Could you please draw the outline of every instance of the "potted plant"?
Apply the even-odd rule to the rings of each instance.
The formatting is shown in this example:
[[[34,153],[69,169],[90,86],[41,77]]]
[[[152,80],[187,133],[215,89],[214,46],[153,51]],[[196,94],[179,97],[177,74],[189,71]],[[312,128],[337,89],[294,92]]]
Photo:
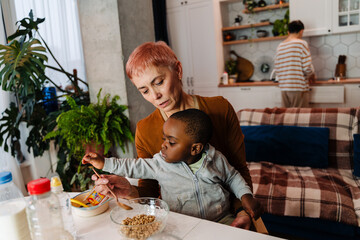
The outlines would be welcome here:
[[[229,83],[235,83],[237,79],[238,75],[237,70],[237,61],[232,59],[225,61],[225,69],[229,76]]]
[[[71,185],[78,179],[81,189],[84,190],[91,179],[87,177],[89,170],[85,167],[81,165],[81,160],[86,151],[94,151],[104,155],[108,154],[111,146],[119,146],[125,152],[126,141],[133,141],[133,135],[130,129],[130,123],[128,118],[124,113],[128,106],[117,104],[120,97],[116,95],[111,99],[109,94],[106,94],[101,100],[100,96],[102,91],[101,88],[97,95],[97,102],[89,104],[88,106],[82,105],[77,105],[74,99],[68,96],[66,100],[71,109],[62,113],[56,118],[57,125],[56,129],[46,135],[45,139],[52,139],[60,136],[60,146],[66,145],[69,150],[69,155],[74,157],[78,162],[77,172],[74,175],[70,183]]]
[[[289,10],[287,10],[285,14],[283,19],[279,19],[275,20],[273,24],[273,28],[272,32],[274,36],[284,36],[288,34],[289,15]]]
[[[247,10],[251,13],[255,12],[254,11],[254,8],[257,7],[258,4],[253,0],[243,0],[243,4],[245,5],[246,10]]]

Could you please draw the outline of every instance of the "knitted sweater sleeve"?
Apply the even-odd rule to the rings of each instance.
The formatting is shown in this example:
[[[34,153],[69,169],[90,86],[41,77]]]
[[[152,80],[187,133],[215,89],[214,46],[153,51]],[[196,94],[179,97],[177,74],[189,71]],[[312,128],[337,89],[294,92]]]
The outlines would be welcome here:
[[[252,190],[252,183],[250,173],[246,161],[246,157],[244,140],[244,136],[241,130],[239,121],[237,117],[236,113],[231,104],[226,100],[227,104],[227,111],[226,115],[227,123],[225,131],[226,131],[226,135],[228,139],[229,157],[226,157],[231,165],[240,172],[240,173]]]
[[[202,97],[198,97],[200,104],[200,109],[209,115],[213,124],[213,136],[210,143],[213,146],[225,156],[230,164],[240,173],[250,187],[252,188],[252,182],[248,167],[247,167],[245,150],[244,137],[235,111],[231,104],[223,97]]]
[[[302,42],[302,58],[301,56],[302,66],[303,72],[306,77],[309,76],[314,73],[314,68],[312,62],[310,51],[308,47],[308,45],[306,41]]]

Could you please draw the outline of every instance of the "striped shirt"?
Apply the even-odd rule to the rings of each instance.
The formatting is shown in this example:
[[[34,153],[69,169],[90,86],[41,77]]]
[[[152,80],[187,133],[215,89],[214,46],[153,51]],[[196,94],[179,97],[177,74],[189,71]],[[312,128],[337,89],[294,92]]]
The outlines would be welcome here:
[[[314,68],[312,64],[311,55],[308,46],[307,42],[301,39],[296,39],[289,41],[285,41],[279,44],[276,54],[275,59],[275,68],[276,78],[282,91],[309,91],[309,82],[307,78],[314,73]]]

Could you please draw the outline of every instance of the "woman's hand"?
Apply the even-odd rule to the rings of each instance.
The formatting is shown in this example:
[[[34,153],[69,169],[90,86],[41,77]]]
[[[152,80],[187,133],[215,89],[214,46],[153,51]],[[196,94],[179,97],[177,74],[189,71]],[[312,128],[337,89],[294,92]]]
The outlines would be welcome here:
[[[95,175],[92,175],[92,180],[96,181],[95,182],[95,191],[104,195],[111,197],[113,197],[112,195],[105,185],[106,185],[114,192],[117,197],[122,198],[128,199],[140,197],[139,196],[137,189],[133,186],[130,183],[126,178],[120,176],[114,175],[101,175],[101,178],[99,178]]]
[[[86,164],[88,163],[92,165],[96,168],[99,169],[103,169],[104,165],[104,161],[105,161],[104,157],[94,152],[88,152],[90,153],[85,154],[83,158],[82,159],[82,164]]]
[[[235,219],[231,224],[230,226],[231,226],[248,230],[250,229],[252,221],[251,220],[249,215],[243,210],[238,213]]]

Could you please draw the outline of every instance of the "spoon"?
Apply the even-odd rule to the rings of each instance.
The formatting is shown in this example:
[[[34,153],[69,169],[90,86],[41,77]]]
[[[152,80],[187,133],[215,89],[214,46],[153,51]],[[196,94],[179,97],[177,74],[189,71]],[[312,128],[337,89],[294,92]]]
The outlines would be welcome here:
[[[75,203],[83,207],[88,208],[89,206],[78,200],[72,198],[69,200],[73,203]]]
[[[109,185],[104,185],[106,186],[108,190],[116,200],[117,205],[122,208],[126,210],[132,210],[133,208],[127,205],[120,202],[119,202],[118,198],[115,194],[108,186]],[[91,167],[94,172],[98,178],[102,178],[96,171],[94,168],[95,167]]]

